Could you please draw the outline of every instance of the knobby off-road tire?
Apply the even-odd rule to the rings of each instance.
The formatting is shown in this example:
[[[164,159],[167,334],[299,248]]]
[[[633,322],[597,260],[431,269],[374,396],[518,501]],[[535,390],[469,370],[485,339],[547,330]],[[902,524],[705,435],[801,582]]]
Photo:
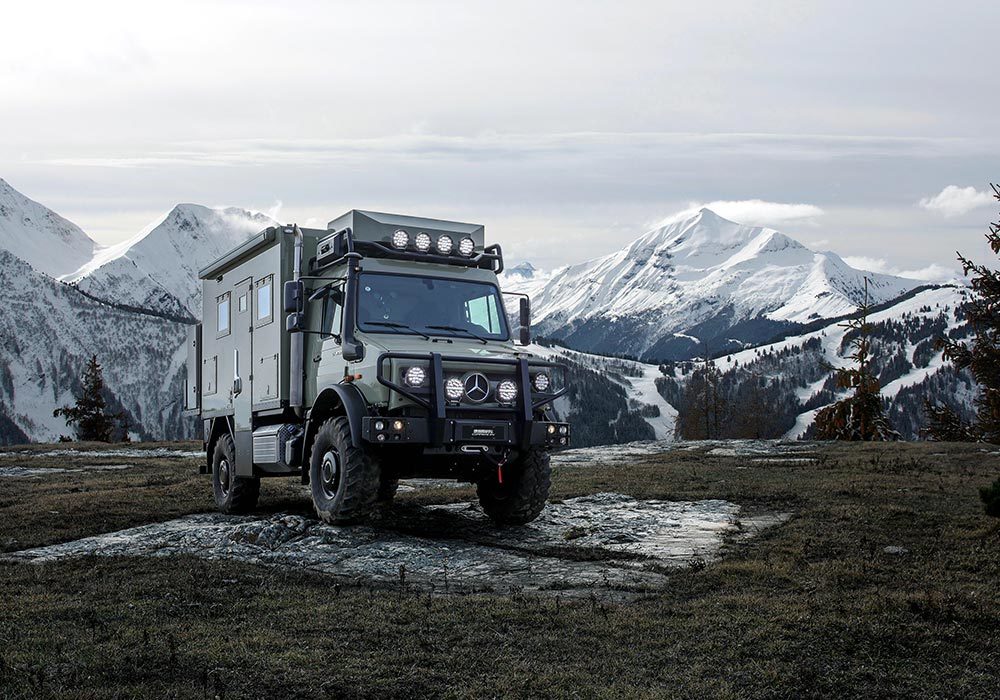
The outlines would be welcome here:
[[[216,442],[213,453],[213,467],[212,474],[213,492],[218,509],[225,514],[239,514],[251,512],[257,505],[260,489],[260,480],[256,477],[246,477],[236,476],[235,448],[231,435],[225,435]]]
[[[343,417],[328,419],[319,429],[313,443],[310,460],[310,482],[314,506],[320,519],[329,524],[346,524],[361,521],[371,513],[376,502],[380,484],[380,471],[378,462],[361,447],[353,444],[348,419]]]
[[[551,473],[550,460],[548,453],[541,450],[533,449],[523,454],[516,462],[503,466],[504,483],[500,484],[496,476],[492,476],[479,482],[477,488],[480,504],[488,516],[499,525],[521,525],[533,521],[544,510],[551,483]]]

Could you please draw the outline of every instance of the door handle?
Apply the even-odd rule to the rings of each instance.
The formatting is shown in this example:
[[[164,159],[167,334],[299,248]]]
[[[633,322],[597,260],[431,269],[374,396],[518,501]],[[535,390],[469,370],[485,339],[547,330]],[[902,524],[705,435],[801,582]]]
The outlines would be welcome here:
[[[242,393],[242,380],[239,374],[239,353],[238,349],[234,349],[234,369],[233,392],[233,398]]]

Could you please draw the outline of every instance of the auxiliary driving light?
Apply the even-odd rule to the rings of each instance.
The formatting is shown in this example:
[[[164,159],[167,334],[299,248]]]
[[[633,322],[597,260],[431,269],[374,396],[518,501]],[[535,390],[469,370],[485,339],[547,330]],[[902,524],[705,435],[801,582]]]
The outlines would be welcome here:
[[[556,432],[556,426],[551,424],[549,425],[548,426],[547,431],[550,435],[554,435]]]
[[[430,235],[424,232],[419,232],[415,238],[415,248],[420,252],[426,252],[430,249],[432,241]]]
[[[497,396],[502,403],[510,403],[514,401],[519,393],[516,384],[510,380],[505,380],[500,382],[497,388]]]
[[[568,433],[568,427],[564,425],[559,428],[560,435],[567,435]]]
[[[451,253],[454,246],[453,239],[447,235],[441,235],[437,240],[436,246],[439,253],[443,255],[447,255]]]
[[[546,391],[550,385],[550,378],[544,373],[535,374],[533,381],[533,385],[536,390],[542,392]]]
[[[459,253],[464,256],[468,257],[473,254],[475,246],[474,240],[468,237],[463,237],[459,243]]]
[[[407,369],[404,374],[404,382],[411,387],[420,387],[425,383],[426,377],[426,372],[422,367],[414,366]]]
[[[395,420],[392,425],[393,430],[398,431],[402,431],[404,427],[404,422],[401,420]]]
[[[385,425],[384,421],[380,420],[376,420],[374,424],[374,427],[376,431],[381,431],[385,429]]]
[[[445,394],[448,399],[454,401],[459,401],[462,397],[464,393],[464,388],[462,380],[456,377],[450,377],[445,382]]]
[[[395,231],[392,236],[392,244],[396,249],[403,250],[409,245],[409,235],[407,231],[401,229]]]

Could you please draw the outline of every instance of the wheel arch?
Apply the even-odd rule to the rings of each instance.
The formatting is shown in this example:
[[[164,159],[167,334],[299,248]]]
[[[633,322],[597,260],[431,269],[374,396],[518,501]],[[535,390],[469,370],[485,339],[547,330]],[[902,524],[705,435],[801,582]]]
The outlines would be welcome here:
[[[211,474],[213,470],[213,455],[216,443],[221,436],[232,433],[231,418],[228,416],[214,417],[206,420],[204,428],[205,432],[206,458],[199,470],[201,474]]]
[[[309,484],[309,468],[312,446],[317,430],[329,418],[343,416],[348,419],[351,437],[355,445],[361,446],[362,420],[368,413],[367,404],[359,389],[349,384],[336,384],[322,390],[311,407],[306,424],[303,459],[301,472],[303,484]]]

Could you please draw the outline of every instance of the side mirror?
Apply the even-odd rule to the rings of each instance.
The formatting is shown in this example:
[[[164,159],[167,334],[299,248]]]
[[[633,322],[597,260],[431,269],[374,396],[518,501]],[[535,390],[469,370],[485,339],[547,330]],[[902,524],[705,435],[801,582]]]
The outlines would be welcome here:
[[[364,346],[360,342],[354,341],[349,341],[344,339],[342,343],[342,356],[345,361],[354,361],[364,359]]]
[[[300,280],[292,280],[285,282],[283,292],[283,308],[286,313],[299,312],[302,308],[302,302],[305,290],[304,283]]]
[[[296,312],[294,313],[290,313],[286,318],[286,331],[290,333],[299,333],[305,331],[305,314],[301,312]]]
[[[520,344],[525,345],[530,344],[530,319],[531,315],[530,310],[530,300],[526,297],[521,297],[519,306]]]

